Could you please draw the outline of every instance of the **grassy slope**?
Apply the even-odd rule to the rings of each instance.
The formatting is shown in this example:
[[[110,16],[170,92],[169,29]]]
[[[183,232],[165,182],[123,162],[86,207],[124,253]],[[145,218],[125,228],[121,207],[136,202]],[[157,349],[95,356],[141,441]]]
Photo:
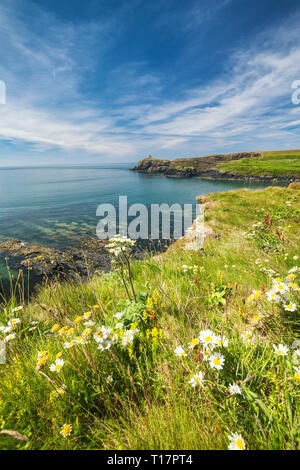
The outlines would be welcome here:
[[[291,352],[285,357],[275,357],[272,345],[282,342],[290,347],[299,332],[299,312],[287,313],[278,305],[270,305],[263,295],[254,306],[247,299],[252,289],[272,286],[270,278],[258,268],[255,259],[270,260],[262,262],[284,277],[290,268],[299,263],[292,258],[299,252],[297,236],[299,232],[300,192],[281,188],[273,188],[263,191],[241,191],[212,194],[207,204],[206,219],[219,237],[207,240],[203,251],[195,252],[183,251],[180,242],[172,246],[167,254],[133,263],[133,277],[136,290],[159,296],[155,307],[159,333],[157,339],[153,321],[147,318],[147,332],[135,347],[135,357],[120,349],[99,352],[93,343],[64,350],[62,345],[65,340],[57,333],[46,333],[55,322],[72,328],[76,316],[89,309],[93,310],[93,319],[99,324],[113,324],[113,314],[123,306],[119,303],[126,296],[116,273],[92,279],[88,284],[51,286],[42,290],[22,314],[22,328],[17,339],[10,343],[7,366],[0,366],[0,429],[12,429],[28,436],[29,442],[16,441],[10,436],[0,435],[0,448],[65,449],[101,448],[108,449],[226,449],[228,445],[227,434],[240,431],[249,449],[292,449],[300,447],[298,414],[296,409],[299,402],[299,387],[294,378]],[[221,371],[212,370],[204,360],[196,361],[196,352],[188,349],[187,344],[204,328],[212,328],[218,335],[223,331],[229,340],[228,348],[224,348],[225,366]],[[268,212],[273,215],[274,223],[290,240],[289,244],[278,242],[278,236],[258,234],[248,240],[243,233],[255,222],[261,221]],[[239,334],[253,326],[252,319],[262,310],[270,315],[254,327],[257,337],[256,346],[246,348]],[[61,350],[66,363],[59,375],[51,373],[48,366]],[[188,382],[198,370],[204,370],[206,381],[203,388],[193,390]],[[226,389],[230,383],[247,379],[255,374],[256,376],[242,385],[243,395],[231,396]],[[42,370],[46,376],[35,370],[38,350],[48,350],[49,362]],[[69,438],[60,437],[59,430],[64,423],[72,423],[73,431]],[[193,273],[184,273],[181,268],[183,264],[200,266],[196,282]],[[181,358],[174,355],[174,348],[182,344],[189,356]],[[68,390],[62,397],[55,397],[54,391],[63,382]],[[28,322],[35,319],[41,321],[34,332],[28,332]],[[106,378],[110,373],[114,378],[113,384],[106,384]],[[288,199],[293,203],[289,208],[285,203]],[[94,303],[101,307],[92,309]],[[228,298],[228,307],[223,305]]]
[[[248,158],[226,163],[221,163],[215,167],[223,172],[235,173],[243,175],[252,175],[278,177],[282,176],[283,177],[300,177],[300,150],[294,150],[290,151],[285,151],[263,152],[263,158]]]

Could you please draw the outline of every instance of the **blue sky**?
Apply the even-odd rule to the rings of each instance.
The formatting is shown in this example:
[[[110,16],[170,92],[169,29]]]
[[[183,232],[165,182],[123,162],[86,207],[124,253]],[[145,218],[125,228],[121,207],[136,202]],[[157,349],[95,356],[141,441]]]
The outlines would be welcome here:
[[[6,105],[0,105],[0,165],[112,162],[132,162],[149,155],[170,158],[242,151],[300,148],[300,105],[293,105],[291,99],[293,81],[300,80],[300,6],[298,0],[183,0],[3,0],[0,5],[0,79],[6,83]]]

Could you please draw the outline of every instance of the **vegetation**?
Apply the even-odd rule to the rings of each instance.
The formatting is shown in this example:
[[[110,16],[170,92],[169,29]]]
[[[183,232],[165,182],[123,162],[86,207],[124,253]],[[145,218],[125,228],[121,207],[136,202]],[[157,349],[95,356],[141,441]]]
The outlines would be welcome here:
[[[300,177],[300,150],[293,150],[291,151],[285,151],[263,152],[263,157],[256,157],[246,158],[226,163],[221,163],[216,166],[217,170],[227,173],[232,173],[241,175],[273,177]]]
[[[7,347],[7,364],[0,367],[0,449],[219,449],[236,448],[259,449],[300,449],[299,404],[300,367],[299,344],[299,289],[298,285],[300,270],[299,247],[300,191],[275,187],[258,191],[243,190],[212,194],[202,199],[206,205],[206,222],[213,229],[214,235],[207,239],[203,250],[192,252],[184,249],[184,241],[180,240],[170,247],[167,253],[132,262],[128,244],[122,263],[116,263],[113,272],[96,276],[86,283],[53,283],[42,288],[28,305],[18,307],[13,295],[9,302],[3,301],[1,311],[2,336]],[[116,258],[121,251],[120,240],[112,242],[111,251]]]

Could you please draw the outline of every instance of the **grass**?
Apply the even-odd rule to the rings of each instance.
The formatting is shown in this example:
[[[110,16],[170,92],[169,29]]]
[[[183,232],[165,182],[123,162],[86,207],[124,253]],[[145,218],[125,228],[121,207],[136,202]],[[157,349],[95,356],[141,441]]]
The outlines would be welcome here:
[[[300,177],[300,150],[294,150],[292,151],[283,151],[263,152],[263,157],[245,158],[227,163],[222,163],[216,166],[217,169],[226,173],[233,173],[243,175],[273,177]]]
[[[95,277],[86,283],[54,283],[41,289],[24,309],[13,313],[14,301],[2,306],[0,324],[6,324],[9,318],[20,317],[21,321],[15,330],[16,337],[7,343],[7,364],[0,366],[0,430],[16,431],[28,439],[23,441],[7,434],[0,434],[0,449],[227,449],[231,432],[241,434],[248,449],[299,449],[299,379],[294,370],[300,361],[292,346],[299,334],[299,310],[286,312],[281,303],[271,304],[264,293],[272,287],[272,278],[278,274],[285,279],[290,269],[298,265],[300,205],[299,191],[273,187],[266,190],[252,191],[243,190],[212,194],[206,197],[206,223],[212,227],[214,236],[207,239],[203,250],[192,252],[184,250],[182,241],[175,242],[166,253],[132,263],[132,279],[138,302],[128,300],[117,271]],[[64,349],[64,343],[81,334],[88,326],[74,320],[85,312],[90,312],[88,321],[114,328],[120,339],[107,350],[99,351],[91,333],[86,344]],[[189,344],[205,328],[228,338],[228,347],[216,348],[226,359],[221,370],[211,368],[200,348],[190,349]],[[122,329],[137,328],[133,343],[127,347],[122,346],[122,334],[116,326],[118,322],[123,323]],[[203,386],[192,388],[188,380],[201,370],[205,375]],[[60,352],[65,363],[59,373],[51,372],[49,367]],[[248,347],[240,336],[250,328],[257,341]],[[273,346],[280,343],[287,345],[289,349],[287,356],[276,356]],[[53,324],[77,330],[68,337],[66,331],[50,332]],[[238,383],[242,390],[242,395],[230,395],[228,385]],[[37,371],[38,352],[47,351],[45,362]],[[73,425],[70,435],[64,438],[60,433],[64,424]],[[188,356],[178,357],[173,351],[182,345]],[[290,300],[299,305],[299,292],[293,289]],[[259,289],[261,293],[255,301],[250,301],[249,296]],[[113,316],[118,311],[126,311],[121,321]],[[266,314],[259,322],[253,323],[259,312]],[[55,391],[63,385],[66,389],[61,395]]]

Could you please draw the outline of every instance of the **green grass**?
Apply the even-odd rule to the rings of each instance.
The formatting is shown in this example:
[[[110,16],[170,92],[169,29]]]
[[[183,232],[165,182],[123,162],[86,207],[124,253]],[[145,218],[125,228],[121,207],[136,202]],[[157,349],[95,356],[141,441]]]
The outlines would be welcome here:
[[[291,151],[263,152],[263,157],[255,158],[246,158],[226,163],[222,163],[216,166],[217,169],[226,173],[235,173],[241,175],[275,177],[300,177],[300,150],[294,150]]]
[[[178,241],[167,252],[132,264],[133,283],[138,296],[138,305],[128,302],[117,272],[95,277],[87,283],[54,283],[41,289],[19,315],[22,321],[15,339],[8,343],[8,363],[0,367],[0,430],[14,430],[28,437],[28,441],[19,441],[8,435],[0,435],[0,449],[227,449],[228,435],[233,432],[241,433],[248,449],[300,449],[299,420],[299,384],[295,378],[293,368],[299,361],[290,346],[299,335],[299,310],[286,313],[281,304],[271,305],[264,294],[254,303],[248,301],[252,290],[271,288],[272,280],[263,267],[271,268],[284,279],[292,267],[300,264],[296,257],[299,252],[300,191],[272,187],[264,191],[234,191],[209,195],[206,199],[206,222],[214,229],[214,237],[207,239],[204,249],[194,253],[183,249],[182,241]],[[73,323],[76,317],[87,311],[92,311],[91,319],[99,325],[115,325],[114,313],[125,309],[127,325],[133,321],[140,331],[132,348],[124,348],[118,344],[103,352],[99,351],[93,338],[85,345],[64,349],[65,336],[49,331],[54,324],[76,328],[77,336],[84,327]],[[229,340],[229,346],[218,350],[226,357],[223,370],[213,370],[197,351],[187,347],[202,329],[211,329],[217,334],[224,334]],[[205,373],[204,387],[193,389],[189,383],[191,376],[201,370]],[[60,373],[50,372],[49,366],[60,351],[65,363]],[[246,347],[240,334],[253,327],[256,342],[254,346]],[[40,370],[36,370],[38,351],[48,350],[48,362]],[[285,343],[290,349],[286,357],[275,356],[273,344]],[[230,396],[227,385],[238,381],[242,389],[242,395]],[[64,423],[72,424],[72,432],[66,439],[59,434]],[[274,220],[270,229],[255,223],[263,221],[268,212]],[[173,350],[181,344],[187,353],[187,357],[177,357]],[[8,304],[1,312],[1,322],[5,324],[11,309]],[[253,320],[261,310],[267,314],[255,327]],[[192,270],[184,272],[182,265],[198,266],[196,277]],[[290,300],[299,305],[299,292],[293,290]],[[60,397],[54,392],[63,383],[67,391]],[[39,320],[36,330],[29,332],[30,323]],[[113,375],[112,385],[106,382],[108,375]],[[274,232],[278,226],[281,238]]]

